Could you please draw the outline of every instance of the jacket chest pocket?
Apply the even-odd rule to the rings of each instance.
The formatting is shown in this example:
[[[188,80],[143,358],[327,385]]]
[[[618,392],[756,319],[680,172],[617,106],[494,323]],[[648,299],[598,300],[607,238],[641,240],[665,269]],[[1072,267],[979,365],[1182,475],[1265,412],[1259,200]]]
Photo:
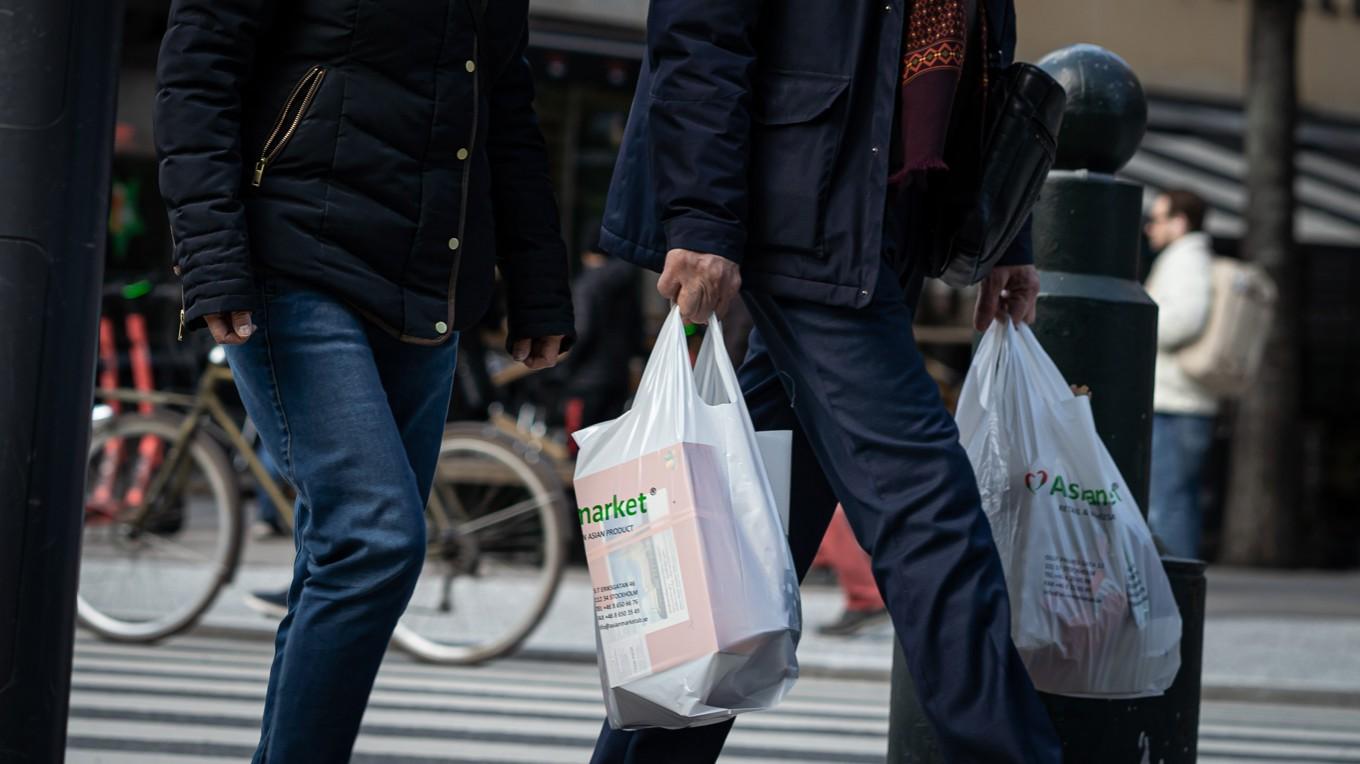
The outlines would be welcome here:
[[[748,232],[754,249],[769,251],[788,251],[824,258],[823,237],[831,181],[848,111],[843,97],[851,78],[827,74],[770,70],[760,78],[753,116],[749,193],[750,203]]]

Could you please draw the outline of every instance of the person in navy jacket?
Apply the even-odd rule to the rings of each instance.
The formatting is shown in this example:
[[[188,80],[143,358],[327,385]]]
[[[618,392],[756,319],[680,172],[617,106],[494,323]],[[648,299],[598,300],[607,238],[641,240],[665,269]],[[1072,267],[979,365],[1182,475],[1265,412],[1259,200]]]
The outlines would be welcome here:
[[[934,221],[921,210],[935,177],[950,170],[944,146],[982,134],[971,104],[1015,54],[1015,12],[1012,0],[865,0],[838,2],[651,0],[644,65],[610,192],[600,241],[608,253],[662,273],[657,289],[698,324],[740,295],[756,323],[740,378],[757,428],[795,430],[790,542],[799,574],[806,573],[838,500],[866,550],[904,650],[918,695],[948,760],[959,762],[1058,762],[1059,741],[1010,638],[1010,611],[1002,570],[968,458],[912,338],[912,319]],[[614,731],[606,721],[596,745],[594,764],[715,762],[732,723],[681,730]],[[1033,321],[1038,288],[1027,229],[982,284],[974,323],[983,330],[994,320]]]

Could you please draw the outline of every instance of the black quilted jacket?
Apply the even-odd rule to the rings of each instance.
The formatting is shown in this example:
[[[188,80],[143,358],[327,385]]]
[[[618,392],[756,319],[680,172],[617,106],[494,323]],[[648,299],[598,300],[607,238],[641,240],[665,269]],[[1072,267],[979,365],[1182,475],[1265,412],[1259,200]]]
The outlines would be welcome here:
[[[169,208],[185,295],[185,320],[198,327],[206,313],[254,308],[253,273],[278,272],[330,291],[406,342],[436,344],[479,319],[490,301],[495,265],[507,279],[511,338],[573,333],[566,251],[560,238],[544,143],[531,105],[534,89],[523,54],[527,39],[527,0],[493,0],[482,13],[474,0],[175,0],[159,60],[155,121],[162,193]]]

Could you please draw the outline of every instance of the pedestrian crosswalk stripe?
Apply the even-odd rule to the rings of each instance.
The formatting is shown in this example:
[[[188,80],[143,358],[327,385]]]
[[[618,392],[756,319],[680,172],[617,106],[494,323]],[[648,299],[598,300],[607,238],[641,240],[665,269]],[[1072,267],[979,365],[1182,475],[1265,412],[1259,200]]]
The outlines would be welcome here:
[[[476,674],[469,678],[451,679],[394,675],[385,669],[378,677],[378,688],[462,698],[517,697],[527,702],[576,701],[599,705],[600,691],[598,685],[541,688],[523,683],[498,681],[494,675]],[[165,666],[152,655],[122,658],[94,657],[79,653],[74,662],[77,670],[88,676],[144,678],[151,677],[171,678],[193,683],[239,687],[245,682],[254,681],[261,688],[267,680],[267,665],[234,667],[202,665],[184,666]],[[886,720],[888,711],[886,701],[850,703],[813,701],[792,697],[781,708],[791,714],[806,714],[820,721],[841,721]]]
[[[73,663],[81,676],[108,684],[115,683],[114,677],[128,678],[130,684],[152,678],[181,680],[187,686],[203,683],[215,687],[247,688],[253,686],[262,688],[267,680],[268,668],[178,667],[163,667],[152,658],[120,659],[94,658],[78,655]],[[399,690],[410,694],[475,699],[510,697],[536,703],[570,701],[594,704],[599,709],[600,691],[598,687],[583,686],[579,688],[540,688],[518,684],[497,682],[493,677],[479,676],[474,680],[457,680],[430,678],[395,677],[385,672],[379,674],[377,687],[386,690]],[[789,714],[806,714],[820,721],[859,721],[876,718],[886,720],[888,704],[862,704],[858,707],[803,700],[793,697],[780,707]]]
[[[1348,745],[1360,750],[1360,730],[1347,731],[1339,730],[1323,730],[1294,727],[1264,728],[1255,725],[1249,726],[1205,723],[1200,725],[1200,740],[1228,739],[1244,742],[1250,741],[1265,742],[1273,741],[1286,742],[1304,742],[1340,745]]]
[[[137,656],[153,655],[163,663],[266,666],[273,655],[272,643],[264,640],[236,640],[221,638],[180,637],[154,647],[107,643],[87,637],[78,641],[81,654],[112,657],[120,655]],[[551,662],[551,673],[544,672],[545,661],[509,659],[479,666],[463,667],[437,667],[438,671],[454,676],[494,675],[500,678],[518,678],[538,684],[588,687],[599,691],[599,674],[594,664],[581,662]],[[866,688],[882,689],[882,683],[873,681],[838,679],[834,682],[818,683],[812,692],[799,691],[799,698],[841,704],[865,702]],[[398,675],[429,676],[431,666],[408,658],[393,649],[384,663],[383,670]],[[264,663],[257,662],[260,655],[265,657]],[[886,703],[886,692],[881,692],[882,700]]]
[[[599,718],[563,719],[540,714],[526,725],[526,719],[474,712],[451,714],[445,711],[399,711],[370,707],[364,719],[366,732],[379,735],[414,735],[431,738],[496,740],[529,739],[542,742],[591,744],[598,730]],[[172,724],[255,729],[259,724],[259,702],[190,701],[180,698],[151,698],[110,693],[94,694],[81,692],[72,696],[72,719],[121,719]],[[832,730],[807,728],[772,730],[766,727],[747,726],[752,742],[761,746],[871,753],[878,748],[877,739],[885,730],[868,731],[853,735],[838,734]],[[533,729],[532,736],[525,733],[525,729]]]
[[[157,647],[101,643],[83,635],[77,641],[72,688],[67,761],[73,764],[223,764],[248,760],[255,747],[272,648],[269,643],[213,637],[184,636]],[[546,764],[587,762],[603,717],[598,677],[593,665],[512,659],[477,667],[430,666],[394,654],[383,664],[355,750],[354,764]],[[719,764],[881,764],[886,752],[888,689],[886,683],[806,678],[782,707],[769,713],[745,715],[735,727]],[[1203,764],[1234,762],[1329,764],[1360,764],[1360,713],[1223,703],[1207,705],[1202,717],[1199,761]]]
[[[1360,747],[1351,744],[1301,743],[1268,743],[1257,740],[1237,741],[1201,739],[1198,751],[1206,755],[1234,756],[1244,762],[1286,760],[1299,763],[1324,762],[1331,764],[1339,762],[1360,762]]]
[[[410,720],[421,714],[448,716],[457,713],[461,718],[476,715],[512,721],[539,720],[565,721],[575,725],[597,726],[601,717],[600,703],[574,703],[528,704],[518,699],[481,699],[471,701],[433,696],[413,698],[404,694],[385,691],[381,687],[372,695],[367,720],[378,720],[380,714],[397,714]],[[263,699],[263,688],[253,692],[235,693],[217,693],[194,690],[191,684],[163,685],[155,689],[119,684],[98,687],[82,682],[73,686],[72,702],[88,708],[133,709],[144,712],[153,711],[196,713],[243,713],[255,720]],[[744,728],[774,732],[789,730],[802,734],[828,736],[883,735],[887,728],[886,722],[824,720],[790,715],[752,715],[742,721]]]

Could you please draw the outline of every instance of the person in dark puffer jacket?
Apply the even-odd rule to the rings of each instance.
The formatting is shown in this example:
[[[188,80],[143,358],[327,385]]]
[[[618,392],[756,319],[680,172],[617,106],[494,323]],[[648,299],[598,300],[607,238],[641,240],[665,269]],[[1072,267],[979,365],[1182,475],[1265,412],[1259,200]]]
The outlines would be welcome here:
[[[270,678],[256,762],[338,762],[348,760],[381,657],[419,577],[426,550],[424,506],[430,491],[451,390],[459,329],[475,325],[490,301],[495,267],[507,281],[510,353],[532,369],[551,367],[574,338],[568,268],[526,61],[527,0],[174,0],[160,56],[155,120],[161,184],[175,238],[175,268],[184,286],[183,328],[207,327],[226,350],[246,408],[298,497],[295,513],[297,560]]]

